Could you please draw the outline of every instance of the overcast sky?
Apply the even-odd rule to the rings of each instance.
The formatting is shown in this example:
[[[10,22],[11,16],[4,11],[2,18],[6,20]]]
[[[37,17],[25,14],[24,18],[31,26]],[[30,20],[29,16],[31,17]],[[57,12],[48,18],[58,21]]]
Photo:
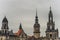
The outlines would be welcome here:
[[[14,32],[17,32],[21,21],[22,25],[23,30],[24,28],[25,33],[27,33],[29,35],[33,35],[33,26],[35,22],[36,8],[37,8],[38,17],[39,17],[40,28],[41,32],[41,36],[45,36],[46,27],[47,27],[48,18],[48,14],[50,9],[49,10],[50,6],[51,6],[54,18],[55,23],[55,27],[58,28],[59,28],[59,33],[60,31],[60,0],[0,0],[0,29],[2,25],[2,21],[4,17],[5,16],[6,16],[9,22],[9,27],[11,31],[12,28]],[[44,30],[43,31],[43,29],[44,29]],[[60,33],[59,34],[60,36]]]

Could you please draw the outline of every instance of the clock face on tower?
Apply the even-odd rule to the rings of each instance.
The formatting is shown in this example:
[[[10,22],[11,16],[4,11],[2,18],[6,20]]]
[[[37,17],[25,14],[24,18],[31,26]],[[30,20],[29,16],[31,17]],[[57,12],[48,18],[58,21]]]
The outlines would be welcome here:
[[[35,29],[38,30],[38,28]]]
[[[50,25],[50,29],[52,29],[52,25]]]

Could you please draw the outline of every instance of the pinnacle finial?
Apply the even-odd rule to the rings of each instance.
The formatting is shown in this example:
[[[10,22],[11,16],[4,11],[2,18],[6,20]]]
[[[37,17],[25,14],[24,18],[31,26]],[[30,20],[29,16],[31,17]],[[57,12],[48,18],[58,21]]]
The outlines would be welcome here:
[[[50,9],[51,11],[51,7],[50,5]]]
[[[38,17],[37,14],[37,7],[36,10],[36,17]]]
[[[3,17],[6,18],[6,16]]]
[[[5,17],[6,19],[6,16]]]
[[[35,23],[38,23],[38,19],[37,12],[37,8],[36,11]]]
[[[36,9],[36,17],[37,15],[37,7]]]
[[[22,29],[22,26],[20,22],[20,26],[19,29]]]
[[[50,14],[52,14],[51,7],[50,5]]]

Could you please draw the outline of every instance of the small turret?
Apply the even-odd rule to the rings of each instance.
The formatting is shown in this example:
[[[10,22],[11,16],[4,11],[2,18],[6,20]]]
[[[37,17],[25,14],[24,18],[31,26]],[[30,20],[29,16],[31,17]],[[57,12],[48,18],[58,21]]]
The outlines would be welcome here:
[[[6,17],[7,16],[5,16],[2,22],[8,22],[8,21]]]
[[[20,22],[19,30],[20,29],[22,29],[22,26]]]

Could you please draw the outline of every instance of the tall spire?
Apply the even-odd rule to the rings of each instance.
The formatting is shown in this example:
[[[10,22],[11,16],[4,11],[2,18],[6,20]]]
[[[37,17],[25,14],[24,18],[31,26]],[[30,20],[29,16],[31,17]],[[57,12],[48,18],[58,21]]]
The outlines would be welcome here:
[[[51,6],[50,5],[49,17],[49,22],[53,21],[53,15],[51,10]]]
[[[50,5],[50,14],[52,14],[51,7]]]
[[[38,19],[37,12],[37,8],[36,11],[35,23],[38,23]]]
[[[36,10],[36,18],[37,16],[37,8]]]
[[[53,16],[51,8],[51,7],[50,5],[50,10],[49,15],[52,16]]]
[[[22,29],[22,26],[20,22],[20,26],[19,29]]]
[[[36,8],[36,12],[35,21],[34,28],[34,33],[33,31],[34,34],[35,39],[36,38],[40,38],[40,24],[38,23],[38,19],[37,10]]]
[[[47,38],[51,38],[53,40],[58,37],[58,30],[57,29],[55,29],[55,24],[53,20],[53,14],[51,10],[51,7],[50,7],[49,15],[48,15],[48,18],[49,18],[48,20],[50,21],[47,22],[46,36]],[[54,38],[53,36],[55,36]],[[50,34],[50,33],[52,33]],[[49,34],[47,35],[47,34]],[[57,33],[57,34],[56,34]],[[56,36],[55,35],[56,35]]]

